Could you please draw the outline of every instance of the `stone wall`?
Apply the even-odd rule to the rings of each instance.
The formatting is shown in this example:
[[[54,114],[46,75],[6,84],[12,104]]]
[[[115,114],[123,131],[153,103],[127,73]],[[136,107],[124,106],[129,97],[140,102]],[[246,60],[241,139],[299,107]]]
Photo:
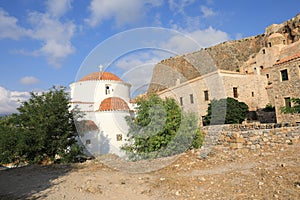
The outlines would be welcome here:
[[[300,126],[292,126],[277,124],[250,124],[246,125],[220,125],[203,127],[203,131],[207,134],[202,148],[207,148],[212,147],[217,145],[230,148],[239,149],[243,148],[252,150],[264,148],[275,147],[279,145],[291,145],[299,142],[300,132]]]
[[[274,65],[274,67],[269,69],[269,82],[271,83],[267,88],[268,95],[271,102],[275,106],[276,110],[277,123],[281,123],[294,122],[292,123],[300,122],[300,115],[295,115],[285,114],[281,113],[280,108],[286,106],[285,98],[300,98],[300,57],[286,62],[285,62]],[[283,81],[281,75],[281,70],[287,70],[288,76],[288,80]]]

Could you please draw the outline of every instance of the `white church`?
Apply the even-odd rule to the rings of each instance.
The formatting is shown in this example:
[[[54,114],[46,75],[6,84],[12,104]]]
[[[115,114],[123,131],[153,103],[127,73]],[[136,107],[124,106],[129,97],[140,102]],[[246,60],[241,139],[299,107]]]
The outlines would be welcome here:
[[[84,145],[89,153],[93,155],[98,155],[111,153],[122,157],[126,154],[119,148],[124,144],[127,137],[128,126],[125,120],[125,116],[132,116],[134,113],[134,105],[130,103],[130,84],[125,82],[115,75],[109,72],[102,71],[102,67],[100,65],[100,71],[92,73],[71,84],[70,83],[71,95],[71,109],[77,107],[83,116],[76,125],[81,141]]]

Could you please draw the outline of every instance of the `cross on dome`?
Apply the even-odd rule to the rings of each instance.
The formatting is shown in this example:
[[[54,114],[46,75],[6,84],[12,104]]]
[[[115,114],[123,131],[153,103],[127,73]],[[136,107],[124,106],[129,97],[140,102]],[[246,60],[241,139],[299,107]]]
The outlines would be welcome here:
[[[101,73],[103,70],[103,66],[100,64],[98,67]]]

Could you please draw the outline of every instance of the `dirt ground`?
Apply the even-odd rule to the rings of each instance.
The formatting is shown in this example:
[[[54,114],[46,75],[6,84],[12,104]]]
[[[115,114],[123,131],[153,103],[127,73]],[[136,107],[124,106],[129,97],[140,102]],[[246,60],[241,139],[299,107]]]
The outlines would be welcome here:
[[[12,169],[0,170],[0,199],[82,199],[91,200],[95,199],[112,200],[139,200],[143,199],[148,200],[164,199],[169,200],[177,199],[182,200],[197,199],[195,200],[226,199],[300,199],[300,144],[278,146],[271,149],[249,150],[234,150],[226,148],[214,148],[206,159],[199,159],[199,151],[190,151],[176,157],[133,163],[126,162],[113,156],[107,156],[80,164],[40,166],[30,166]]]

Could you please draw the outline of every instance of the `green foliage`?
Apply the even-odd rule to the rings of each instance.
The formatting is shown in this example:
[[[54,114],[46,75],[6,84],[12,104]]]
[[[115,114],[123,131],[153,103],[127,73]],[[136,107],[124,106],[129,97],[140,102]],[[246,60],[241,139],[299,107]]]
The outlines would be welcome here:
[[[287,114],[296,114],[300,113],[300,98],[293,98],[289,100],[294,104],[292,107],[281,107],[280,110],[282,113]]]
[[[264,109],[263,107],[263,111],[268,112],[274,112],[275,111],[275,107],[274,106],[273,107],[270,103],[266,105]]]
[[[59,156],[63,162],[70,162],[75,160],[75,156],[82,152],[75,139],[76,133],[76,129],[74,123],[74,118],[73,113],[69,112],[69,96],[64,87],[57,88],[53,87],[47,92],[40,94],[31,93],[31,98],[27,101],[22,103],[18,109],[19,113],[6,118],[1,119],[0,126],[0,147],[1,151],[0,160],[1,163],[17,162],[26,161],[30,163],[39,163],[44,160],[47,159],[55,160],[55,156]]]
[[[121,147],[126,152],[130,159],[134,160],[152,158],[173,155],[184,151],[191,147],[192,143],[196,148],[200,147],[203,139],[198,128],[198,122],[195,115],[182,113],[181,109],[174,99],[167,98],[163,100],[156,95],[151,95],[148,99],[142,98],[137,99],[136,103],[137,105],[137,116],[133,119],[127,116],[126,120],[129,126],[128,136],[128,140],[126,144]]]
[[[233,98],[227,97],[229,98],[217,100],[212,100],[208,107],[207,114],[204,118],[204,125],[226,124],[239,124],[243,122],[249,112],[248,106],[243,102],[240,102]]]

